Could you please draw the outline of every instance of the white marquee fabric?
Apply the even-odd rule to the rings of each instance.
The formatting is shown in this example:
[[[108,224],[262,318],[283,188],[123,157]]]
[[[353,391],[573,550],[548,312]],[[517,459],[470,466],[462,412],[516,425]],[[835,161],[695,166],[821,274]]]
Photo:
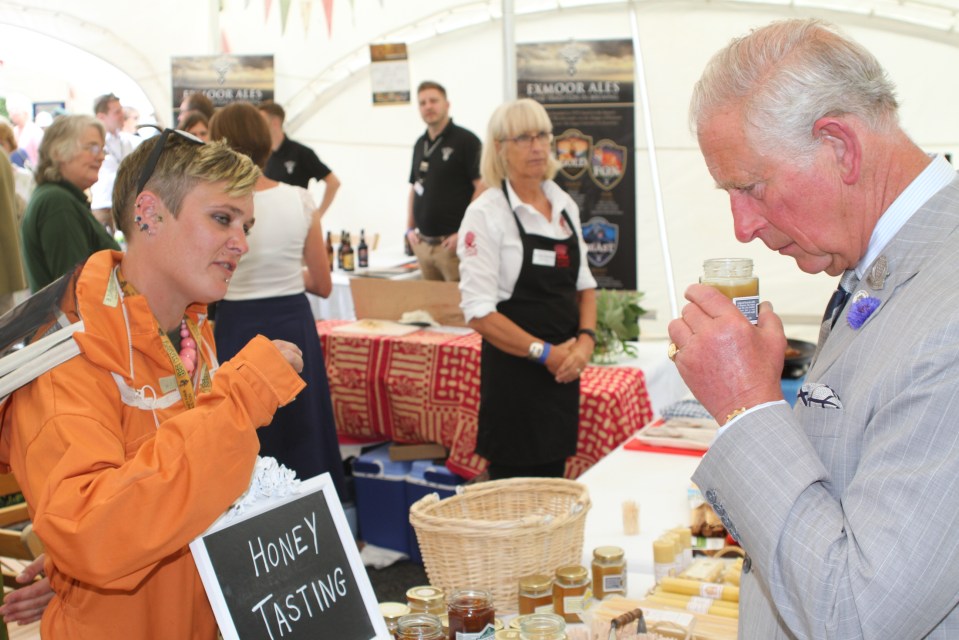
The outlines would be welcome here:
[[[171,114],[170,57],[219,53],[274,54],[277,100],[287,106],[289,134],[314,147],[344,183],[325,221],[332,230],[366,228],[380,233],[382,246],[398,245],[405,225],[411,146],[423,127],[414,105],[381,107],[371,106],[368,43],[407,42],[411,83],[433,78],[447,85],[454,119],[483,137],[488,116],[503,99],[502,1],[469,2],[453,0],[173,0],[115,3],[104,0],[0,0],[0,93],[21,92],[38,101],[64,100],[72,111],[89,111],[93,97],[106,91],[134,95],[142,110],[153,110],[167,123]],[[637,112],[636,161],[639,285],[659,319],[642,321],[646,335],[662,335],[671,310],[665,275],[671,267],[679,290],[698,277],[703,259],[731,254],[754,258],[764,296],[793,321],[818,317],[834,284],[828,277],[800,275],[792,261],[770,253],[762,246],[736,244],[724,195],[714,189],[685,122],[689,90],[710,55],[733,37],[773,19],[813,15],[835,22],[877,54],[899,87],[904,125],[928,152],[959,152],[959,119],[954,115],[959,85],[953,78],[959,65],[959,0],[793,0],[789,1],[655,0],[514,0],[516,42],[632,37],[630,10],[634,11],[645,67],[663,207],[672,265],[663,264],[642,114]],[[41,54],[57,51],[52,62]]]

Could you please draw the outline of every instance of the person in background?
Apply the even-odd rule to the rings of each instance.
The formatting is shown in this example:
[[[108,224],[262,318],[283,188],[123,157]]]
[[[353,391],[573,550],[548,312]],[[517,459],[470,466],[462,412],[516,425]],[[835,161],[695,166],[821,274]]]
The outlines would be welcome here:
[[[135,149],[141,139],[137,136],[123,132],[124,122],[123,108],[118,97],[111,93],[97,97],[94,103],[94,115],[102,123],[105,130],[104,150],[105,156],[98,173],[98,180],[90,187],[91,197],[91,209],[95,218],[106,227],[111,236],[114,230],[113,223],[112,205],[114,181],[120,162]]]
[[[92,254],[103,249],[119,250],[118,244],[93,215],[84,192],[98,180],[100,167],[104,158],[104,126],[95,117],[84,115],[60,116],[47,130],[40,148],[40,159],[35,174],[37,186],[27,205],[21,229],[23,258],[31,291],[37,291],[69,271]]]
[[[802,272],[842,276],[835,304],[827,307],[819,344],[793,409],[784,399],[780,380],[786,343],[782,322],[767,300],[760,305],[758,325],[752,326],[729,299],[711,287],[693,284],[686,291],[687,305],[668,327],[675,364],[691,391],[723,427],[692,478],[727,529],[747,553],[742,577],[739,638],[959,638],[959,546],[959,450],[956,425],[959,402],[954,383],[959,377],[959,291],[951,286],[959,247],[959,177],[943,157],[927,155],[900,127],[894,86],[873,54],[826,23],[814,20],[788,20],[767,25],[733,41],[712,58],[694,89],[689,115],[707,167],[717,186],[728,192],[736,237],[741,243],[758,239],[772,250],[794,259]]]
[[[305,390],[294,402],[278,410],[271,424],[258,431],[262,455],[272,456],[305,479],[324,472],[330,473],[341,499],[345,499],[343,467],[335,425],[324,359],[311,307],[304,290],[326,298],[332,290],[332,281],[319,214],[309,193],[303,188],[277,182],[261,175],[254,190],[254,211],[258,223],[249,236],[250,251],[238,265],[224,299],[217,303],[215,334],[218,350],[223,357],[229,357],[258,334],[294,342],[303,349]],[[224,140],[236,151],[250,157],[261,168],[270,155],[271,139],[265,121],[251,103],[237,102],[220,108],[211,123],[212,140]]]
[[[25,209],[36,185],[33,172],[13,162],[13,157],[19,152],[12,127],[0,119],[0,147],[10,159],[14,176],[17,204],[17,227],[18,233]]]
[[[208,121],[212,118],[215,112],[215,107],[211,99],[205,94],[199,91],[194,91],[189,93],[185,93],[181,102],[179,109],[177,121],[177,128],[182,129],[182,124],[185,118],[193,111],[199,111],[206,117]]]
[[[6,105],[10,120],[13,125],[18,147],[26,153],[28,161],[20,166],[32,169],[36,168],[39,161],[39,147],[45,131],[33,121],[33,106],[31,102],[26,96],[19,94],[14,94],[7,97]]]
[[[18,240],[17,211],[18,207],[13,168],[5,154],[0,153],[0,317],[14,306],[14,294],[26,288],[27,284],[24,276]]]
[[[122,132],[132,135],[137,135],[140,115],[138,110],[131,106],[123,106],[123,123]]]
[[[552,179],[559,165],[551,153],[552,126],[544,107],[532,99],[522,99],[499,106],[490,119],[482,157],[482,176],[487,188],[468,208],[459,230],[457,251],[461,262],[461,307],[470,326],[483,336],[479,419],[476,453],[489,460],[490,479],[524,476],[563,477],[566,460],[576,452],[579,417],[579,378],[595,346],[596,306],[595,281],[588,268],[577,205]]]
[[[323,181],[325,185],[323,197],[318,208],[321,217],[326,213],[341,185],[340,181],[328,166],[323,163],[312,149],[286,136],[283,127],[285,119],[285,110],[280,105],[270,100],[257,105],[267,123],[272,141],[272,152],[264,169],[264,174],[270,179],[308,189],[311,179]]]
[[[219,363],[204,305],[223,296],[237,263],[247,249],[246,234],[253,224],[252,190],[259,173],[253,163],[222,144],[203,145],[169,130],[144,142],[122,165],[116,178],[116,223],[129,240],[128,252],[99,251],[68,277],[77,279],[69,296],[84,327],[73,335],[81,352],[12,393],[0,412],[0,463],[11,467],[27,501],[34,528],[46,547],[44,569],[55,595],[43,614],[40,634],[45,638],[114,638],[215,640],[218,626],[187,544],[211,525],[248,487],[259,449],[255,429],[269,422],[277,407],[290,402],[303,387],[301,353],[294,344],[257,337],[228,362]]]
[[[458,281],[460,277],[457,250],[457,232],[467,207],[483,190],[479,168],[481,143],[473,133],[454,124],[449,114],[450,104],[444,87],[437,82],[425,81],[418,86],[417,93],[420,114],[428,129],[415,143],[409,180],[411,187],[409,195],[406,239],[417,259],[423,279],[430,280]]]
[[[181,125],[178,128],[195,136],[204,141],[209,141],[209,120],[201,111],[191,111],[183,120]]]

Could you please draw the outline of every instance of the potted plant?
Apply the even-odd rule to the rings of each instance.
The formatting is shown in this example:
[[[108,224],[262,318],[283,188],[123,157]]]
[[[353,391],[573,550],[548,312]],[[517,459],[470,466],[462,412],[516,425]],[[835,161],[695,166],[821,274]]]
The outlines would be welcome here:
[[[601,289],[597,293],[597,309],[596,344],[590,361],[600,364],[614,363],[620,353],[633,357],[637,355],[636,347],[628,342],[638,340],[640,332],[638,320],[646,312],[638,303],[643,296],[643,292]]]

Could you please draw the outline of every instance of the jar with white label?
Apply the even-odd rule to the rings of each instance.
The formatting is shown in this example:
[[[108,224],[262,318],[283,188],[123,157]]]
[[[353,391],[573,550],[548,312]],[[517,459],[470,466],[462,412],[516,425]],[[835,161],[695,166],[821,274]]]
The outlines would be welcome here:
[[[721,258],[705,260],[703,266],[703,275],[700,279],[701,283],[716,288],[732,300],[737,307],[752,324],[758,324],[759,288],[759,278],[753,275],[753,263],[751,259],[745,258]]]
[[[623,548],[613,546],[602,546],[594,549],[591,566],[592,570],[592,591],[594,599],[601,600],[610,595],[615,594],[625,596],[627,591],[626,562]]]
[[[491,638],[495,633],[495,614],[492,595],[489,591],[481,590],[461,590],[456,592],[450,597],[448,605],[448,627],[450,640],[477,640]]]
[[[580,565],[570,565],[556,569],[553,587],[553,605],[554,613],[560,616],[567,622],[581,622],[581,614],[584,609],[585,601],[589,596],[589,575],[587,569]]]

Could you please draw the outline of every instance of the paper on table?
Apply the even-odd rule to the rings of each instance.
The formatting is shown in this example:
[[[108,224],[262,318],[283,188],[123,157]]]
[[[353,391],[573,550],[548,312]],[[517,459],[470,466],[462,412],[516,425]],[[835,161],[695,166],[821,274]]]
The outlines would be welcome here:
[[[413,325],[408,325],[386,320],[363,319],[351,323],[337,326],[332,329],[332,332],[372,335],[393,336],[403,336],[418,331],[421,327]]]

